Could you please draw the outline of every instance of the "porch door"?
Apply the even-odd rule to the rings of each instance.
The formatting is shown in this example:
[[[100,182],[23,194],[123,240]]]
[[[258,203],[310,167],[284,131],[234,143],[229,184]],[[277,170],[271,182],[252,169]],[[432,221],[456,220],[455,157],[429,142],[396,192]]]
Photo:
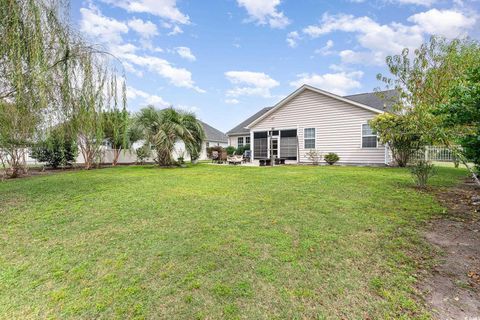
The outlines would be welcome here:
[[[271,140],[271,154],[273,157],[274,158],[278,158],[278,157],[279,151],[278,153],[279,147],[279,139],[276,137],[272,137]]]

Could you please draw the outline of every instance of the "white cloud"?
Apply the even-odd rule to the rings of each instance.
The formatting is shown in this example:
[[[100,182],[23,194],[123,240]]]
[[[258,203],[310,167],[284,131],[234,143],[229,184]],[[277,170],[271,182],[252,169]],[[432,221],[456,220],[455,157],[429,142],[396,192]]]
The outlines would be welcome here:
[[[128,85],[127,90],[127,98],[130,99],[137,99],[141,98],[142,100],[141,104],[142,103],[146,105],[153,105],[159,107],[166,107],[170,106],[170,103],[166,102],[163,98],[157,95],[150,94],[144,91],[135,88]]]
[[[225,103],[230,104],[238,104],[240,101],[236,99],[227,99],[226,98]]]
[[[128,22],[128,26],[135,31],[143,38],[150,38],[155,36],[158,35],[158,31],[156,25],[150,21],[144,21],[140,19],[133,19],[129,21]]]
[[[407,19],[408,21],[416,23],[424,32],[431,34],[435,34],[444,36],[448,38],[452,38],[465,35],[467,30],[472,28],[475,24],[476,20],[475,17],[469,17],[458,11],[452,10],[443,10],[431,9],[431,10],[413,15]]]
[[[272,96],[270,90],[278,86],[279,86],[279,82],[273,79],[268,75],[264,73],[259,72],[241,71],[229,71],[225,73],[226,78],[236,87],[227,91],[227,96],[236,98],[237,97],[245,95],[250,96],[259,96],[267,98]]]
[[[383,64],[387,55],[398,54],[405,48],[413,49],[419,47],[424,41],[425,35],[434,34],[449,37],[453,37],[464,34],[475,25],[475,18],[453,10],[441,10],[433,9],[426,12],[415,14],[407,19],[414,24],[409,25],[393,22],[389,24],[380,24],[368,17],[358,17],[343,14],[335,15],[324,14],[319,25],[309,25],[301,31],[312,38],[316,38],[337,31],[357,34],[356,38],[360,46],[368,51],[362,50],[358,52],[350,50],[345,50],[340,53],[343,63],[352,63]]]
[[[297,46],[297,43],[300,38],[300,36],[298,32],[296,31],[292,31],[287,34],[287,38],[286,40],[288,45],[293,48]]]
[[[332,40],[328,40],[324,46],[322,48],[315,50],[315,53],[318,54],[325,56],[329,55],[334,53],[334,52],[330,50],[334,46],[334,42]]]
[[[182,110],[188,112],[194,113],[198,113],[200,110],[200,108],[196,106],[182,105],[178,105],[177,107],[176,105],[176,109]]]
[[[436,0],[390,0],[393,2],[401,4],[410,5],[414,5],[425,6],[429,7],[438,1]]]
[[[149,70],[156,73],[162,77],[168,79],[172,85],[179,87],[183,87],[193,89],[199,93],[203,93],[206,91],[196,86],[194,81],[192,80],[192,76],[191,72],[183,68],[179,68],[175,67],[166,60],[153,56],[142,56],[134,54],[126,54],[120,57],[125,59],[132,64],[139,66],[145,67]]]
[[[250,16],[250,20],[262,25],[269,24],[273,28],[283,28],[290,24],[289,19],[285,16],[283,12],[277,10],[277,6],[280,5],[281,0],[237,0],[238,5],[245,8]]]
[[[189,17],[181,12],[176,6],[176,0],[103,0],[103,2],[119,7],[129,12],[144,13],[148,13],[170,21],[174,23],[185,24],[189,24],[190,22]]]
[[[195,61],[196,59],[196,58],[188,47],[176,47],[175,50],[179,56],[187,60],[191,61]]]
[[[134,70],[137,75],[143,74],[138,68],[146,68],[151,71],[168,80],[173,85],[179,87],[189,88],[201,93],[206,92],[199,88],[192,79],[191,72],[183,68],[178,68],[174,66],[166,60],[155,56],[137,54],[138,48],[130,43],[125,43],[121,35],[129,31],[128,25],[112,18],[103,16],[95,7],[81,9],[82,18],[81,23],[81,27],[83,32],[106,45],[108,50],[121,60],[127,70]],[[140,26],[137,22],[136,26]]]
[[[322,89],[342,96],[348,94],[350,90],[360,88],[362,84],[358,81],[363,77],[363,71],[353,71],[351,72],[343,72],[335,73],[317,74],[313,73],[311,74],[307,73],[299,74],[297,80],[290,82],[290,85],[294,87],[299,87],[304,84],[308,84]]]
[[[169,36],[171,36],[183,33],[183,31],[178,25],[174,25],[172,28],[171,32],[168,33]]]
[[[95,7],[91,6],[90,8],[81,8],[80,11],[82,17],[81,21],[80,26],[81,31],[86,33],[95,38],[99,39],[104,42],[115,43],[122,43],[122,34],[127,33],[129,29],[127,25],[124,23],[115,19],[103,16]]]

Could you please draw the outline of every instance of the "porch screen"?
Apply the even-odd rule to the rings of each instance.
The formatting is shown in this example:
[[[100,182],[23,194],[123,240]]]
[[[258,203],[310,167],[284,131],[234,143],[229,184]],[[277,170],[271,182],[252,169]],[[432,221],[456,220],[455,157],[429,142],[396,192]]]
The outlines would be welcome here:
[[[266,158],[268,157],[267,144],[267,132],[255,132],[254,135],[254,159]]]
[[[297,131],[295,130],[284,130],[280,132],[280,157],[289,160],[297,160]]]

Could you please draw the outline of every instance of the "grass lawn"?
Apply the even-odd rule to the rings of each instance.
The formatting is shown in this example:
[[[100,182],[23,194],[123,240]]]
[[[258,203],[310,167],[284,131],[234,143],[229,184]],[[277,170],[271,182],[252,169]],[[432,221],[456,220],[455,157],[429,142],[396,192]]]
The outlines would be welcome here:
[[[128,167],[74,172],[0,182],[0,319],[54,318],[132,318],[199,319],[237,318],[248,319],[332,319],[429,318],[415,292],[416,272],[422,257],[429,257],[429,249],[419,235],[421,222],[443,211],[431,195],[414,190],[408,170],[384,168],[283,166],[270,168],[200,165],[183,169],[161,169],[150,167]],[[450,186],[467,173],[463,169],[439,168],[439,173],[431,182],[437,186]]]

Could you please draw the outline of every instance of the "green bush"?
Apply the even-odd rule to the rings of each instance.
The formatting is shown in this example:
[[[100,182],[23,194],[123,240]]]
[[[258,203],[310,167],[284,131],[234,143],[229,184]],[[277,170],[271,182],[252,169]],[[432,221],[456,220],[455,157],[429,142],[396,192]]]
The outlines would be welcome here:
[[[70,166],[73,164],[76,159],[78,147],[74,139],[72,139],[58,132],[53,132],[44,140],[39,142],[32,148],[31,157],[37,160],[37,161],[46,163],[48,167],[54,168]]]
[[[135,150],[138,163],[143,164],[147,158],[149,158],[151,155],[151,150],[150,146],[147,145],[143,145]]]
[[[324,156],[324,160],[330,165],[332,165],[336,163],[336,162],[340,160],[340,157],[335,153],[329,153]]]
[[[250,150],[250,146],[251,145],[247,144],[246,145],[239,147],[236,149],[235,154],[240,155],[242,155],[246,152],[244,151]]]
[[[225,148],[225,150],[229,156],[233,155],[235,153],[236,149],[232,146],[229,146]]]
[[[411,168],[411,173],[414,181],[417,187],[421,188],[425,188],[427,185],[429,178],[436,174],[436,170],[434,166],[431,162],[423,160],[418,160]]]

